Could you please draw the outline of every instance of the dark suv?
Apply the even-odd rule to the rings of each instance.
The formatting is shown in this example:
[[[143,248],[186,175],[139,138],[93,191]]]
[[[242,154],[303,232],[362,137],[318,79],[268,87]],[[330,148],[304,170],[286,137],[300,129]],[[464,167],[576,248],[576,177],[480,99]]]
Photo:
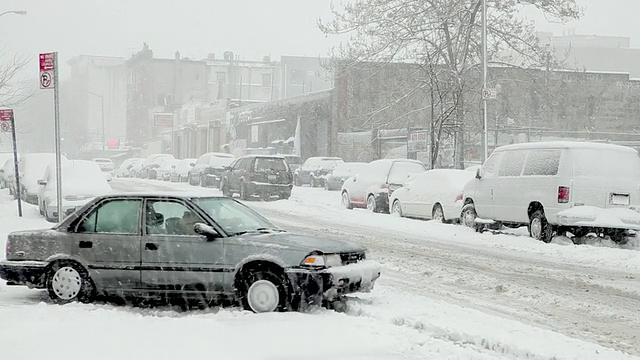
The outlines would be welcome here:
[[[220,188],[224,195],[230,197],[235,193],[239,193],[242,200],[247,200],[256,196],[263,198],[269,198],[276,196],[282,199],[289,199],[293,185],[292,180],[292,173],[284,157],[280,156],[258,155],[249,155],[236,159],[226,170],[221,178]]]

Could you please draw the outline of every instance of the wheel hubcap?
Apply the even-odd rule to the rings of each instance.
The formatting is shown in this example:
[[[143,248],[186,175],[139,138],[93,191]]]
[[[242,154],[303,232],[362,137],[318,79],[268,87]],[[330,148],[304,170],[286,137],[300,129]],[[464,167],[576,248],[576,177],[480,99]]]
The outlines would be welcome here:
[[[248,290],[247,297],[248,302],[252,310],[258,313],[265,312],[272,312],[276,310],[279,303],[279,293],[277,287],[271,282],[267,280],[259,280],[252,284]]]
[[[539,218],[534,218],[531,222],[530,229],[531,227],[531,236],[537,239],[540,239],[542,232],[542,226],[541,222]]]
[[[395,214],[400,215],[401,213],[400,205],[398,201],[395,201],[392,208],[392,212]]]
[[[56,271],[52,280],[52,288],[57,297],[63,300],[71,300],[79,294],[82,283],[81,277],[77,270],[71,267],[62,267]]]
[[[441,208],[439,207],[437,207],[434,211],[433,219],[441,221],[444,219],[444,216]]]
[[[476,216],[475,215],[472,211],[468,210],[466,210],[463,215],[464,223],[465,225],[469,227],[473,226],[475,219]]]

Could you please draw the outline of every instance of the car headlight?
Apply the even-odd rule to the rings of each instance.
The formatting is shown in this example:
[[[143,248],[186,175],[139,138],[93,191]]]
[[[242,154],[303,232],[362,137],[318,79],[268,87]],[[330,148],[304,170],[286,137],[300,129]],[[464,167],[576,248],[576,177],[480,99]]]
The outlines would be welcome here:
[[[342,260],[339,254],[332,254],[328,255],[309,255],[303,260],[301,264],[302,266],[321,267],[333,267],[342,265]]]

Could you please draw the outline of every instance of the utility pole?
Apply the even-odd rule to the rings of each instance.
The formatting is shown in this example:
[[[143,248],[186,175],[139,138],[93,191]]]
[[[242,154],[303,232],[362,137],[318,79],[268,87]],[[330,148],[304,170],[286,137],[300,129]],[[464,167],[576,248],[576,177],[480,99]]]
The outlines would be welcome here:
[[[487,89],[487,73],[488,69],[487,62],[487,7],[486,0],[482,0],[482,57],[483,69],[482,73],[483,81],[483,94],[485,89]],[[483,95],[483,125],[484,129],[483,133],[484,153],[484,161],[489,157],[488,148],[488,128],[487,105],[487,97]]]

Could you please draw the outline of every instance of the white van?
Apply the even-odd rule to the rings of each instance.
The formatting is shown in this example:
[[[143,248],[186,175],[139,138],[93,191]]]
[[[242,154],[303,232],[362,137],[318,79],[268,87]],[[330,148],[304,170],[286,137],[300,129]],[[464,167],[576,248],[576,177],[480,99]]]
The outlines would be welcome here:
[[[590,232],[611,236],[615,240],[622,240],[625,229],[640,229],[640,214],[628,208],[640,204],[640,161],[637,151],[631,148],[617,145],[585,142],[541,142],[509,145],[496,148],[476,174],[475,178],[466,185],[463,192],[464,204],[461,214],[461,222],[468,226],[475,226],[488,220],[509,226],[528,225],[531,236],[546,242],[550,241],[554,232],[561,233],[568,231],[577,236],[583,236]],[[603,220],[606,225],[598,225],[595,220]],[[605,216],[598,216],[603,211],[608,211]],[[617,219],[611,220],[611,210]]]

